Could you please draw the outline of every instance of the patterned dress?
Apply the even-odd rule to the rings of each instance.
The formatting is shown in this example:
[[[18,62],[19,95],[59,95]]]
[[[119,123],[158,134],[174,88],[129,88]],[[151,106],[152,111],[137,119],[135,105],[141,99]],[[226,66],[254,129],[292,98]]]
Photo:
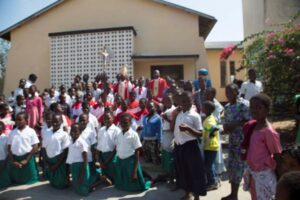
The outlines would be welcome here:
[[[236,128],[230,133],[229,137],[228,158],[228,174],[230,182],[233,183],[239,184],[241,182],[244,170],[245,164],[240,158],[241,150],[240,146],[243,141],[244,137],[242,130],[242,126],[240,126]],[[239,99],[235,104],[232,104],[228,103],[225,107],[225,123],[236,123],[250,120],[251,116],[249,110],[249,105],[245,102],[243,100]]]

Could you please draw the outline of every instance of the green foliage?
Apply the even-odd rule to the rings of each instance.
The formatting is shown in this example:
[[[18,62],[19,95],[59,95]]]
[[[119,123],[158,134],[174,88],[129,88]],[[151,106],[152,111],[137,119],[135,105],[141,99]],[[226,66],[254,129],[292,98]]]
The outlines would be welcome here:
[[[0,38],[0,91],[2,91],[4,78],[5,74],[6,65],[7,57],[10,46],[10,44],[6,41]]]

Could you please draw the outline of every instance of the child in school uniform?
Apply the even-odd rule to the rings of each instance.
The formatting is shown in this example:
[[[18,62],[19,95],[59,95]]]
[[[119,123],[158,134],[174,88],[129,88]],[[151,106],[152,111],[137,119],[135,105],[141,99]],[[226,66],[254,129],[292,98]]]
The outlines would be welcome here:
[[[150,188],[151,184],[150,182],[144,179],[141,167],[139,163],[139,153],[141,149],[142,145],[139,138],[137,133],[130,128],[131,124],[131,120],[132,118],[130,114],[124,113],[120,118],[120,124],[122,131],[118,133],[115,139],[116,143],[116,148],[117,146],[116,152],[118,159],[116,168],[115,185],[116,188],[122,190],[133,192],[146,190]]]
[[[117,160],[117,156],[114,154],[116,153],[115,140],[116,135],[120,133],[121,131],[118,127],[113,124],[113,113],[108,111],[106,111],[103,118],[104,126],[99,130],[97,140],[97,153],[96,160],[101,163],[100,164],[103,175],[107,176],[110,180],[114,181],[115,171],[115,167]]]
[[[9,110],[10,108],[8,104],[4,103],[3,103],[1,104],[0,105],[0,122],[1,120],[4,124],[4,129],[3,133],[7,135],[10,133],[13,128],[14,122],[12,121],[12,117]]]
[[[76,101],[72,104],[71,109],[71,115],[74,122],[77,118],[78,117],[82,114],[82,106],[81,108],[82,100],[82,96],[83,96],[81,92],[79,91],[77,91],[75,97]]]
[[[15,120],[17,114],[20,112],[24,112],[26,110],[25,99],[23,95],[18,95],[16,98],[16,103],[13,108],[13,113],[14,115],[13,116]]]
[[[28,121],[27,113],[21,111],[16,118],[16,123],[17,127],[9,134],[8,143],[8,149],[9,157],[11,165],[10,169],[11,171],[11,177],[12,181],[18,184],[29,184],[34,183],[38,181],[38,171],[36,166],[34,153],[35,155],[36,151],[37,153],[39,140],[35,131],[27,125],[27,119]]]
[[[205,196],[207,192],[206,187],[206,180],[205,167],[200,149],[198,145],[198,138],[202,136],[202,123],[200,115],[192,108],[193,97],[190,92],[182,92],[180,104],[182,109],[177,116],[176,119],[174,131],[175,141],[175,154],[176,176],[176,181],[177,185],[185,191],[185,196],[181,199],[190,199],[193,195],[195,200],[199,200],[199,196]]]
[[[216,161],[218,151],[220,146],[218,136],[219,138],[218,129],[218,125],[214,116],[212,113],[213,113],[215,109],[215,104],[211,101],[205,101],[203,104],[202,111],[206,116],[206,117],[203,123],[203,129],[204,127],[203,136],[204,151],[205,159],[205,163],[207,175],[207,190],[213,190],[218,188],[217,176],[215,166],[215,159]]]
[[[8,146],[8,136],[3,133],[4,129],[4,123],[0,121],[0,188],[6,187],[10,185],[11,183],[10,176],[9,178],[10,170],[8,160],[8,154],[7,150]]]
[[[71,141],[68,133],[61,129],[62,119],[62,115],[58,113],[52,114],[52,130],[46,133],[43,139],[43,145],[45,149],[46,155],[45,153],[46,170],[45,177],[49,180],[50,184],[55,188],[60,189],[67,187],[68,179],[69,174],[68,173],[66,162],[68,146],[70,145]]]
[[[79,124],[75,123],[74,123],[71,128],[71,134],[72,140],[68,150],[68,154],[67,158],[66,163],[70,164],[70,170],[72,177],[72,185],[76,193],[81,194],[79,195],[87,196],[94,186],[95,182],[95,178],[92,176],[95,176],[90,173],[90,167],[88,163],[88,153],[90,147],[89,146],[81,136],[80,138],[81,132]]]

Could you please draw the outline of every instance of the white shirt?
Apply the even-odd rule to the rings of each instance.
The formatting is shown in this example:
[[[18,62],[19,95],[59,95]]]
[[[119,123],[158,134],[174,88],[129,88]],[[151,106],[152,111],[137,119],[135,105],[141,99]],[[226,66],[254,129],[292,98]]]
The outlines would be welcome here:
[[[245,95],[245,99],[249,101],[253,96],[258,94],[262,92],[263,90],[262,84],[261,82],[256,80],[255,83],[255,84],[249,81],[249,80],[245,82],[244,82],[241,87],[240,93]]]
[[[212,113],[216,120],[220,125],[221,121],[221,113],[224,109],[224,108],[217,99],[215,99],[213,100],[215,107],[215,109],[213,113]]]
[[[24,88],[31,88],[29,87],[33,84],[30,80],[26,80],[26,84],[25,84]]]
[[[16,103],[16,99],[18,95],[22,95],[23,97],[23,89],[18,87],[18,88],[15,89],[14,94],[14,100]]]
[[[109,152],[114,150],[115,146],[115,139],[116,137],[121,131],[118,127],[113,124],[108,128],[107,130],[105,126],[100,129],[98,133],[98,137],[97,150],[101,151],[102,152]]]
[[[114,95],[111,93],[110,92],[107,96],[107,102],[114,103]]]
[[[54,96],[52,97],[48,95],[45,100],[45,103],[48,108],[49,108],[52,103],[56,103],[57,101],[57,97]]]
[[[64,93],[64,95],[66,98],[66,103],[70,106],[72,106],[72,100],[70,96],[66,93]],[[57,103],[59,100],[59,96],[57,96],[56,99]],[[61,93],[60,94],[61,96]]]
[[[172,120],[172,115],[173,111],[177,108],[173,105],[172,104],[171,108],[166,109],[166,111],[161,114],[165,114],[169,120]],[[170,121],[169,123],[166,119],[165,121],[162,117],[163,125],[163,130],[168,130],[172,129],[170,127]]]
[[[97,89],[93,91],[93,96],[97,102],[100,98],[100,94],[101,95],[103,91],[99,88],[97,88]]]
[[[137,87],[133,90],[135,90],[137,97],[138,101],[139,100],[143,98],[146,98],[147,96],[147,88],[146,87],[142,87],[141,92],[141,94],[139,94],[139,87]]]
[[[47,124],[45,122],[45,124],[41,130],[42,145],[43,148],[45,148],[45,144],[44,140],[51,132],[52,134],[52,127],[49,128]]]
[[[135,150],[141,147],[142,147],[138,134],[130,128],[127,132],[123,134],[123,132],[121,131],[117,134],[116,139],[117,152],[117,156],[121,159],[124,159],[129,157],[135,154]]]
[[[8,136],[3,133],[2,134],[1,136],[0,134],[0,161],[3,160],[5,160],[7,158],[8,150]]]
[[[81,138],[85,141],[88,146],[89,147],[87,152],[88,158],[88,162],[91,162],[93,160],[92,157],[91,146],[95,144],[96,144],[97,140],[96,139],[96,135],[95,130],[88,127],[86,127],[82,132],[80,136],[80,138]]]
[[[84,152],[88,152],[89,148],[88,144],[81,138],[80,137],[73,143],[72,141],[70,145],[69,144],[68,154],[67,158],[66,163],[71,164],[78,162],[83,162],[82,153]]]
[[[26,126],[22,131],[17,128],[16,128],[10,132],[8,142],[9,145],[11,145],[11,150],[14,155],[18,156],[22,156],[32,151],[32,145],[38,144],[39,142],[38,138],[35,131],[31,128],[28,126]]]
[[[47,155],[50,158],[52,158],[60,154],[70,145],[71,141],[71,139],[67,132],[66,132],[61,129],[60,129],[55,132],[53,132],[53,130],[47,134],[43,140],[43,144],[45,148]]]
[[[14,110],[15,119],[17,115],[17,114],[21,112],[25,112],[26,110],[26,105],[25,104],[20,106],[19,107],[16,103],[13,110]]]
[[[203,130],[201,118],[199,114],[192,109],[189,109],[191,110],[185,112],[181,111],[177,116],[175,124],[175,128],[174,132],[175,140],[176,144],[180,144],[181,145],[189,141],[194,140],[197,138],[193,136],[185,132],[180,131],[179,126],[180,125],[184,123],[185,124],[196,130]]]
[[[97,119],[93,114],[89,113],[89,122],[87,126],[94,131],[96,131],[96,128],[100,127],[99,126],[98,120]],[[79,115],[76,119],[77,124],[79,121]]]

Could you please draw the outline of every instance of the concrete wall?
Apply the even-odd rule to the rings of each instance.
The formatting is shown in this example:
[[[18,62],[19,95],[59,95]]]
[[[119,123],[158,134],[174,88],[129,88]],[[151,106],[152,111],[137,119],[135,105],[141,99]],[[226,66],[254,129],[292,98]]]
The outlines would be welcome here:
[[[7,94],[16,88],[20,78],[27,78],[30,73],[36,73],[39,78],[37,82],[39,89],[43,89],[50,86],[50,50],[48,33],[77,30],[108,28],[111,27],[134,26],[137,32],[135,39],[135,47],[134,54],[199,54],[200,58],[196,62],[196,67],[207,66],[206,52],[204,47],[203,38],[199,37],[198,22],[198,16],[178,9],[173,8],[148,0],[111,0],[107,1],[101,0],[67,0],[67,1],[28,22],[11,32],[11,49],[8,57],[7,68],[4,91]],[[187,72],[187,77],[195,77],[194,73]]]
[[[300,10],[300,0],[243,0],[243,6],[244,36],[246,37],[254,33],[260,32],[264,30],[271,30],[281,28],[279,27],[271,26],[275,24],[285,23]]]
[[[222,49],[207,49],[209,72],[213,87],[217,90],[217,99],[220,101],[227,101],[225,94],[225,87],[221,87],[221,81],[220,62],[221,62],[219,58],[222,51]],[[231,61],[235,61],[235,68],[237,69],[240,67],[242,58],[243,52],[242,50],[238,50],[233,53],[233,55],[227,60],[226,67],[226,72],[227,72],[226,76],[227,84],[231,83],[230,82],[230,71],[229,62]],[[243,70],[238,73],[236,71],[236,75],[235,78],[237,79],[246,80],[247,78],[246,74],[246,70]]]

